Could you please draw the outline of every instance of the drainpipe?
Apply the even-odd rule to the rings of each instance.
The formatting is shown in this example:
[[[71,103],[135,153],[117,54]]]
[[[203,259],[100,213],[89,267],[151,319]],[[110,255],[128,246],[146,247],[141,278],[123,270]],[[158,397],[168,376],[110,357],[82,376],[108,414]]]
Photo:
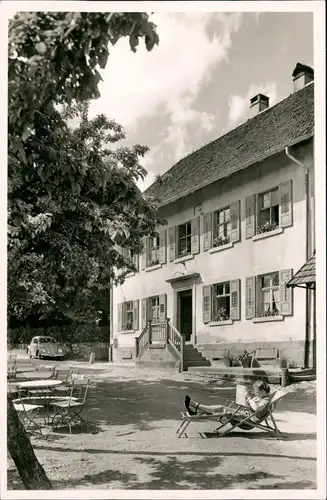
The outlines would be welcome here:
[[[310,224],[309,220],[310,212],[309,174],[309,170],[308,166],[304,164],[296,158],[289,153],[289,147],[285,146],[285,154],[295,163],[304,169],[305,179],[305,210],[306,214],[305,221],[305,237],[306,257],[306,261],[310,258],[309,251],[310,240],[309,239],[309,232]],[[304,368],[308,368],[309,362],[310,336],[310,290],[306,287],[306,307],[305,330],[305,337],[304,360]]]

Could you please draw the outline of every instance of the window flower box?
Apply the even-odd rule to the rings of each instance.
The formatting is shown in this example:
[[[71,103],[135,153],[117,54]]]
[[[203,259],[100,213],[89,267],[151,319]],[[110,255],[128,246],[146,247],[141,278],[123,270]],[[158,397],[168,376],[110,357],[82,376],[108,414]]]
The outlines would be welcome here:
[[[180,251],[178,255],[179,258],[184,257],[185,257],[191,253],[186,249],[185,249],[181,251]]]
[[[155,260],[151,260],[148,264],[149,267],[154,266],[159,264],[159,259],[153,259]]]
[[[276,309],[272,311],[270,310],[265,311],[260,314],[260,317],[265,317],[278,316],[280,313],[278,309]]]
[[[128,331],[133,330],[133,324],[131,323],[126,323],[124,326],[124,330]]]
[[[257,229],[257,234],[262,234],[273,231],[280,228],[279,227],[278,224],[274,222],[267,222],[263,224],[258,226]]]
[[[215,316],[213,321],[217,322],[222,321],[226,321],[230,319],[230,315],[227,312],[225,308],[220,308],[218,311],[216,316]]]
[[[213,247],[218,247],[230,243],[230,237],[228,236],[218,236],[213,239]]]

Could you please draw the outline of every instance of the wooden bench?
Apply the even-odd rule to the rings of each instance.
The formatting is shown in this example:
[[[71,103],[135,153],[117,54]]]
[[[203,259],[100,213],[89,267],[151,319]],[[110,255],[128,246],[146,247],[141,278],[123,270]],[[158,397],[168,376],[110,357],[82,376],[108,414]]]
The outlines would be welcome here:
[[[279,355],[278,350],[277,348],[260,348],[255,350],[255,358],[258,360],[274,360],[278,359]]]

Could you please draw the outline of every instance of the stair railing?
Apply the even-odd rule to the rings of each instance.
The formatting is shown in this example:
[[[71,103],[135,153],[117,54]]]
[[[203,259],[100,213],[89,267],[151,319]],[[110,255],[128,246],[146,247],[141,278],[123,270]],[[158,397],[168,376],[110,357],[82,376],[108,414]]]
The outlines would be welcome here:
[[[171,320],[167,319],[167,343],[168,343],[172,346],[174,350],[178,355],[180,359],[180,363],[181,371],[185,370],[184,369],[184,356],[185,338],[174,326],[170,321]]]
[[[142,331],[139,337],[135,337],[135,346],[136,358],[140,356],[140,355],[146,347],[150,344],[151,340],[150,335],[151,337],[151,322],[148,322],[144,329]]]

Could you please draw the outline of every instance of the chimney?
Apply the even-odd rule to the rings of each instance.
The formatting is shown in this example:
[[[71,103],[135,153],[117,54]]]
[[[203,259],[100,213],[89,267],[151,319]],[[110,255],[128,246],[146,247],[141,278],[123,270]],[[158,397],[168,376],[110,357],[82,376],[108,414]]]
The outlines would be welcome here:
[[[266,96],[262,94],[257,94],[257,95],[250,99],[250,113],[251,117],[252,117],[269,107],[269,97]]]
[[[311,67],[304,65],[300,63],[297,63],[295,69],[294,69],[292,74],[293,80],[293,91],[296,92],[312,81],[314,80],[314,71]]]

